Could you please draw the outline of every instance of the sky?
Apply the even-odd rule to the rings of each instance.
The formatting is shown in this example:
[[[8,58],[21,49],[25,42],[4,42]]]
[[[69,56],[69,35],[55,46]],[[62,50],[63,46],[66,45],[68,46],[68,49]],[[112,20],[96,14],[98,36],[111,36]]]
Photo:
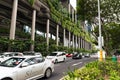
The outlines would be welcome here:
[[[71,5],[76,9],[76,0],[70,0]]]

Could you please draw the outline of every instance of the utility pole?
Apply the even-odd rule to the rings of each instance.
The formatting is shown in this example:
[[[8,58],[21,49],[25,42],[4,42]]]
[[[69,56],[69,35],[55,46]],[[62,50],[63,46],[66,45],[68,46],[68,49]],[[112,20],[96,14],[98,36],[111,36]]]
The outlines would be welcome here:
[[[101,29],[101,20],[100,16],[101,18],[100,13],[100,1],[98,0],[98,14],[99,26],[99,41],[98,39],[99,43],[98,41],[99,45],[100,48],[98,49],[100,49],[99,54],[100,54],[99,59],[101,61],[103,61],[103,55],[102,46],[102,42]]]

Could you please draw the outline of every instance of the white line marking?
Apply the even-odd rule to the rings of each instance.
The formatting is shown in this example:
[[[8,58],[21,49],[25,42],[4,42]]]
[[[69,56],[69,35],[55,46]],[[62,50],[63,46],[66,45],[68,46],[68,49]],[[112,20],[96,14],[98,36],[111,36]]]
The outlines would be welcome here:
[[[80,63],[76,63],[71,66],[75,66],[81,64],[83,62],[78,62]]]

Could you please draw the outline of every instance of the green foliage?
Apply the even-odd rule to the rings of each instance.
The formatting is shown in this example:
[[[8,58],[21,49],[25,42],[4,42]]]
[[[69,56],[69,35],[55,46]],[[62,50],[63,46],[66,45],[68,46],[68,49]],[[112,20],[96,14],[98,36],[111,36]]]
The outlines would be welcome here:
[[[37,35],[36,36],[35,38],[36,44],[39,43],[46,43],[46,41],[45,37]],[[51,40],[50,41],[51,43]]]
[[[8,51],[8,46],[11,50],[12,51],[21,51],[21,52],[25,50],[29,50],[30,46],[29,48],[30,44],[33,44],[33,41],[29,40],[10,40],[7,38],[0,37],[0,45],[1,49],[0,47],[1,51]]]
[[[120,73],[118,71],[114,70],[113,69],[110,73],[110,80],[120,80],[120,75],[119,77]]]
[[[75,78],[79,79],[80,80],[119,80],[120,79],[119,75],[120,77],[120,72],[119,74],[120,68],[120,64],[119,63],[115,63],[111,61],[102,62],[96,61],[88,63],[85,67],[84,67],[80,69],[77,69],[73,71],[70,70],[66,73],[69,75],[65,77],[64,80],[68,80],[72,79],[75,80]]]
[[[28,0],[28,1],[32,6],[34,4],[34,0]]]
[[[37,52],[41,52],[43,56],[46,56],[48,54],[46,48],[47,50],[47,44],[45,43],[41,43],[35,42],[35,51]]]
[[[97,78],[100,74],[100,70],[99,70],[96,68],[91,68],[93,69],[87,68],[83,68],[78,70],[76,68],[74,71],[70,71],[70,69],[67,73],[69,77],[65,77],[66,80],[76,80],[74,79],[79,80],[93,80]]]
[[[69,53],[73,53],[74,49],[72,48],[65,48],[68,50],[65,52]]]
[[[117,50],[120,46],[119,46],[120,44],[118,43],[119,41],[120,40],[118,35],[120,31],[118,28],[118,26],[120,27],[117,23],[119,23],[120,21],[119,15],[120,9],[119,10],[120,2],[119,0],[100,0],[101,19],[102,35],[104,38],[104,49],[108,52],[106,53],[110,53],[110,50],[116,49],[117,47]],[[78,3],[77,6],[77,10],[79,17],[79,19],[83,21],[87,20],[89,24],[96,24],[93,26],[95,26],[97,31],[95,31],[95,35],[96,39],[98,38],[96,36],[99,36],[98,25],[98,19],[95,17],[98,17],[98,0],[78,0],[77,3]],[[114,29],[112,28],[113,26],[114,28]],[[115,44],[117,45],[114,45]]]
[[[50,13],[53,20],[56,22],[61,24],[63,28],[65,28],[74,34],[74,35],[79,36],[83,36],[81,37],[87,36],[85,39],[90,42],[91,40],[90,41],[90,36],[88,34],[84,33],[82,29],[81,30],[80,25],[77,24],[72,21],[71,20],[68,15],[68,10],[67,12],[66,8],[64,8],[61,4],[59,0],[55,1],[57,0],[48,0],[47,2],[50,8],[51,13]]]
[[[93,16],[97,16],[97,11],[98,13],[97,8],[97,0],[78,0],[77,5],[77,9],[80,20],[84,21],[87,20],[90,22],[92,22],[93,18]]]
[[[16,30],[16,36],[20,38],[30,39],[31,35],[30,33],[26,33],[20,30]]]
[[[106,53],[110,53],[112,50],[116,49],[119,49],[120,48],[119,44],[120,45],[118,42],[120,42],[120,36],[119,38],[120,31],[119,27],[120,29],[120,24],[113,22],[109,23],[103,24],[104,31],[102,28],[102,35],[104,38],[104,49],[108,52]],[[96,27],[94,31],[94,32],[96,35],[97,37],[99,33],[98,32],[98,27]]]
[[[2,34],[6,35],[4,34],[9,34],[9,28],[5,27],[1,27],[0,30],[0,34],[4,35]]]
[[[77,9],[80,19],[84,21],[84,20],[88,20],[91,24],[91,21],[93,23],[95,19],[98,15],[98,0],[78,0],[77,7]],[[120,5],[120,4],[119,0],[100,0],[100,4],[101,14],[101,18],[105,19],[103,20],[102,21],[103,22],[107,23],[106,22],[106,21],[103,21],[106,20],[108,21],[107,22],[110,22],[119,21],[120,19],[119,20],[119,15],[120,9],[118,8]]]
[[[0,51],[6,51],[8,47],[9,41],[8,43],[9,39],[8,38],[4,38],[0,37]]]
[[[58,51],[58,47],[54,44],[49,46],[49,50],[50,52],[57,51]]]

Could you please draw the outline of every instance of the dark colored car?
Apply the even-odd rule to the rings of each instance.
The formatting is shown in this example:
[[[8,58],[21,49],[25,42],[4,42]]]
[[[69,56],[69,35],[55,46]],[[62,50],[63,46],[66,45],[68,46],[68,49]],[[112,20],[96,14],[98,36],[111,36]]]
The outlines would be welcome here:
[[[74,53],[72,57],[72,59],[82,59],[82,55],[79,53]]]

